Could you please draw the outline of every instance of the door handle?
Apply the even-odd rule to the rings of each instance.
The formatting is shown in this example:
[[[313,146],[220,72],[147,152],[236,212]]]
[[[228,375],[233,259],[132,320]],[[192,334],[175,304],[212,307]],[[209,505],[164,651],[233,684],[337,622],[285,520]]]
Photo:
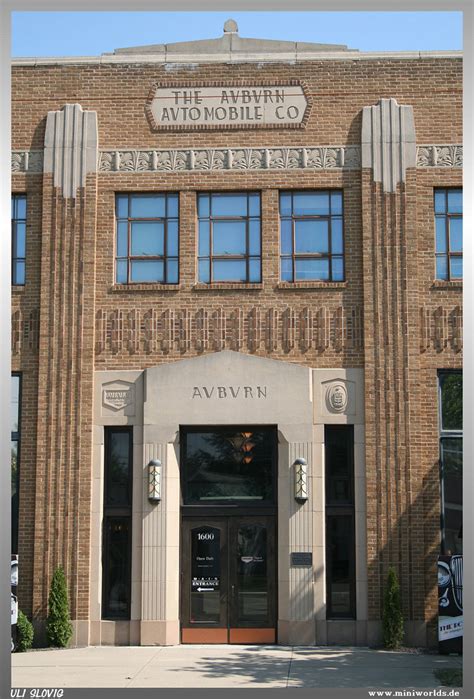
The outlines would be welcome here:
[[[235,592],[235,586],[233,583],[231,586],[231,593],[232,597],[234,596]]]

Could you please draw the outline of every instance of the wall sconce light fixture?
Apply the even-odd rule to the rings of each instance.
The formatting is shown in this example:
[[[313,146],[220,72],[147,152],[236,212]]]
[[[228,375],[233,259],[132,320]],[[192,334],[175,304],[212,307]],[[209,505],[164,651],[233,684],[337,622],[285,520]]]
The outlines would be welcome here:
[[[152,459],[148,464],[148,499],[153,502],[157,502],[161,500],[162,463],[156,459]]]
[[[308,499],[308,468],[307,461],[303,458],[297,458],[294,463],[294,495],[296,501],[303,502]]]

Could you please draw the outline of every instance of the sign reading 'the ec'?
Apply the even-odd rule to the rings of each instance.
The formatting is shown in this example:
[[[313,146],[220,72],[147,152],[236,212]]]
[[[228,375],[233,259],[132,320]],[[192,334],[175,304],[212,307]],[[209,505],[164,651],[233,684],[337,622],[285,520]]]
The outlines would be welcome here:
[[[190,87],[155,85],[150,94],[146,108],[150,120],[154,129],[182,129],[262,127],[300,127],[305,126],[309,111],[310,101],[303,84],[297,82],[284,85],[237,85],[218,86],[214,84],[203,84]]]

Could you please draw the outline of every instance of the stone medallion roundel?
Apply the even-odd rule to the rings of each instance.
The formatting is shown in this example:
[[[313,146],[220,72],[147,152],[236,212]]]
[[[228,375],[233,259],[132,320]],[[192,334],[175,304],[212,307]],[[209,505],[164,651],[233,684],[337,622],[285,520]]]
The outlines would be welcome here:
[[[347,390],[344,384],[340,383],[335,383],[330,386],[327,390],[327,403],[329,408],[332,412],[341,413],[345,411],[347,407],[348,401],[348,395]]]

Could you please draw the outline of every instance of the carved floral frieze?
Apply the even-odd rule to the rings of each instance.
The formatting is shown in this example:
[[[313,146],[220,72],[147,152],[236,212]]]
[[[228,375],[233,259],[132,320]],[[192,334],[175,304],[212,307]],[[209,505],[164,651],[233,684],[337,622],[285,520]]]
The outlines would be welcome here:
[[[429,167],[463,167],[463,145],[424,145],[417,147],[417,158],[416,163],[419,168]]]
[[[217,171],[307,169],[311,170],[328,169],[361,169],[361,154],[359,146],[315,146],[309,147],[256,148],[172,150],[99,150],[97,170],[102,173],[127,172],[142,172]],[[459,168],[463,166],[463,145],[417,145],[417,168],[435,167]],[[25,172],[30,173],[39,173],[43,171],[43,151],[11,151],[11,173]]]
[[[37,173],[41,173],[43,170],[43,150],[32,150],[30,151],[12,151],[11,156],[11,169],[12,173],[20,172]]]
[[[98,172],[157,171],[216,171],[303,169],[332,169],[336,168],[353,169],[360,169],[360,148],[356,146],[341,147],[337,146],[302,148],[301,147],[216,149],[128,151],[120,150],[99,152]]]

